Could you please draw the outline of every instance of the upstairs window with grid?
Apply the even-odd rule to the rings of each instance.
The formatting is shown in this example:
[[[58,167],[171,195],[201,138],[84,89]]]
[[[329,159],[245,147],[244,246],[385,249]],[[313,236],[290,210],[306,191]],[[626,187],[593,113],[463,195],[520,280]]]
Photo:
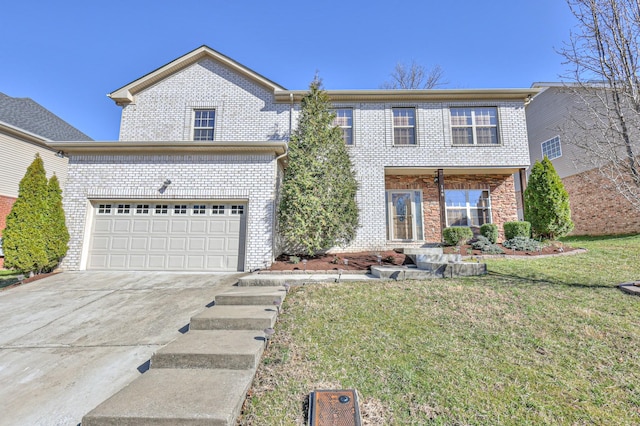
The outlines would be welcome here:
[[[353,145],[353,109],[349,108],[342,108],[340,109],[335,109],[334,111],[336,115],[334,122],[334,126],[340,127],[342,131],[343,138],[346,145]]]
[[[546,141],[541,144],[542,152],[543,156],[546,156],[550,160],[561,157],[562,155],[561,145],[559,135],[553,138]]]
[[[416,145],[415,130],[415,108],[393,108],[393,141],[394,145]]]
[[[194,110],[194,124],[193,128],[194,136],[194,141],[210,141],[214,140],[215,110]]]
[[[485,107],[481,108],[450,108],[452,139],[453,145],[495,145],[499,143],[498,139],[497,118],[497,109],[492,107]]]

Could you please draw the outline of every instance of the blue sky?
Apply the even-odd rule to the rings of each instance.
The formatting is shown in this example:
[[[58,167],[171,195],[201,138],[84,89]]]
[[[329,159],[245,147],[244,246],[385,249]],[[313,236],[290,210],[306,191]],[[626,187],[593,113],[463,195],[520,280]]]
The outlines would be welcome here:
[[[205,44],[289,89],[306,89],[317,70],[327,89],[376,89],[386,80],[397,62],[415,62],[429,67],[439,63],[450,88],[491,88],[528,87],[537,81],[557,81],[565,69],[556,50],[567,40],[575,22],[563,0],[459,0],[454,2],[407,0],[401,2],[332,0],[319,2],[297,1],[186,0],[176,1],[160,0],[60,1],[6,1],[2,8],[0,24],[0,92],[16,97],[30,97],[96,140],[118,140],[120,109],[105,95],[197,47]]]

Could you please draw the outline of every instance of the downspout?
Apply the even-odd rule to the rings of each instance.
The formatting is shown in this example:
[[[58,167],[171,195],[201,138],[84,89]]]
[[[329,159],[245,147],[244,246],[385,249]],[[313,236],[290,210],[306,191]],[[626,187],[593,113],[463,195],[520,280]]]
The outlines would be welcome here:
[[[276,246],[276,241],[278,237],[276,233],[278,229],[277,224],[277,220],[278,184],[278,168],[279,160],[287,156],[288,154],[288,143],[291,137],[292,127],[293,97],[294,99],[293,93],[290,93],[290,104],[289,127],[289,132],[287,140],[287,146],[284,153],[280,155],[275,158],[274,176],[275,192],[274,190],[273,220],[272,227],[273,231],[272,250],[272,261],[275,260]]]

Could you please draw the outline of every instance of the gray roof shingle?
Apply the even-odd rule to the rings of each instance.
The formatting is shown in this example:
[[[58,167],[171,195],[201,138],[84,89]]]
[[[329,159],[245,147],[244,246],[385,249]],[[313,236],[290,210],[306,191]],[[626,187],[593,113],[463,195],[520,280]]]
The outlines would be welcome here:
[[[29,98],[14,98],[0,92],[0,121],[50,140],[55,141],[92,141],[90,137],[63,120],[36,102]]]

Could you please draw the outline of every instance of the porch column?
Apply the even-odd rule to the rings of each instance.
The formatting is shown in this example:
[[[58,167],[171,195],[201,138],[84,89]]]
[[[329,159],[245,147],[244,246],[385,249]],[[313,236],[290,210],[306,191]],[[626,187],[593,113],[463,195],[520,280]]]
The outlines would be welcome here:
[[[446,212],[445,207],[446,205],[444,187],[444,173],[443,169],[437,169],[437,179],[439,202],[440,211],[441,231],[441,241],[443,241],[442,236],[442,232],[446,226]]]
[[[524,214],[524,192],[526,188],[527,182],[526,173],[526,169],[522,168],[520,170],[519,168],[520,191],[520,201],[522,206],[523,212]]]

